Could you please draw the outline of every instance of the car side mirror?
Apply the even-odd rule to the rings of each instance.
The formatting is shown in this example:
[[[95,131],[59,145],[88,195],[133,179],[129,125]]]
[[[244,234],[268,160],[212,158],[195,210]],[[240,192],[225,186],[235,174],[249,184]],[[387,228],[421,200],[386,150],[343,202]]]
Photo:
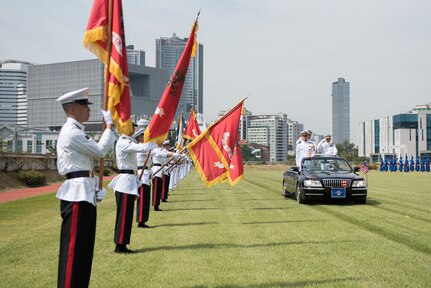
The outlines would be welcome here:
[[[360,168],[359,167],[355,167],[354,166],[353,171],[356,172],[360,171]]]

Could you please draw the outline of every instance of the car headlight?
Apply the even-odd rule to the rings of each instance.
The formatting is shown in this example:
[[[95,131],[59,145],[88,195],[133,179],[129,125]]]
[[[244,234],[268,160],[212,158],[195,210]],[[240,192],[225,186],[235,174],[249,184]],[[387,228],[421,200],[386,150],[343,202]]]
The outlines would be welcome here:
[[[364,180],[357,180],[352,183],[352,188],[366,188],[366,181]]]
[[[303,184],[305,185],[303,186],[310,187],[322,187],[322,185],[320,181],[318,180],[304,180]]]

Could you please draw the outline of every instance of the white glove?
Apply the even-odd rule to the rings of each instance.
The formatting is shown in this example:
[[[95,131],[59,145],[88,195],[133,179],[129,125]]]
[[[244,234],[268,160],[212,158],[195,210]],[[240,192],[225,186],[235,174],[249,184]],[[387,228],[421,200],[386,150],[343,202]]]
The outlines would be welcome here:
[[[102,110],[101,111],[101,112],[105,121],[105,122],[107,125],[111,125],[113,124],[112,115],[111,111],[109,110],[106,111]]]
[[[158,147],[158,145],[154,142],[150,142],[146,143],[148,146],[148,150],[152,150]]]
[[[181,155],[177,153],[173,153],[173,157],[176,161],[177,160],[181,158]]]
[[[96,200],[99,202],[103,201],[106,195],[106,189],[103,188],[103,189],[96,192]]]

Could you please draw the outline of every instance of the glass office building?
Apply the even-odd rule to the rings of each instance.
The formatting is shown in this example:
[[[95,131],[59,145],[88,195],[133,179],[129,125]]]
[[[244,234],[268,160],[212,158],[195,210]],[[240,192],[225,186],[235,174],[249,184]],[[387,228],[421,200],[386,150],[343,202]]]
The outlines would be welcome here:
[[[4,60],[0,62],[0,124],[27,126],[27,70],[29,66],[33,65],[32,63],[15,60]]]
[[[418,105],[408,113],[405,113],[389,116],[379,119],[360,123],[359,143],[358,152],[359,156],[371,157],[375,160],[380,158],[381,155],[393,155],[399,158],[407,156],[412,157],[431,155],[431,102],[430,104]]]
[[[195,112],[203,114],[203,44],[198,44],[197,52],[195,57],[191,58],[182,93],[178,107],[176,112],[175,119],[178,119],[180,113],[184,111],[187,120],[190,110],[193,108]],[[168,38],[162,37],[156,40],[156,67],[162,69],[167,69],[170,76],[172,74],[182,54],[188,39],[188,38],[181,39],[174,33],[172,37]]]
[[[332,120],[331,124],[332,130],[332,141],[337,144],[341,144],[347,141],[350,143],[350,83],[346,82],[344,78],[338,78],[338,81],[332,83]]]
[[[90,87],[90,93],[89,100],[94,104],[90,106],[92,111],[89,122],[100,123],[102,118],[100,111],[103,105],[104,77],[104,65],[97,59],[57,63],[30,66],[28,70],[28,127],[46,128],[52,130],[57,130],[64,124],[65,118],[64,112],[60,104],[55,100],[60,96],[68,92],[76,90],[84,87]],[[166,70],[146,66],[137,64],[129,63],[129,74],[131,94],[131,114],[137,116],[135,118],[152,116],[155,110],[166,85],[169,79],[169,76]],[[142,53],[130,54],[135,56],[127,60],[137,59],[135,63],[146,63],[142,58],[146,55]]]

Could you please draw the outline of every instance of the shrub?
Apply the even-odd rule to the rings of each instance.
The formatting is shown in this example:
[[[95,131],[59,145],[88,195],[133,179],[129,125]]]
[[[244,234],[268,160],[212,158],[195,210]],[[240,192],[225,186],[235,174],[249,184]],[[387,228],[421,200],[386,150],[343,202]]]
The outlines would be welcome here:
[[[111,171],[108,167],[104,167],[103,174],[103,176],[107,176],[111,175]],[[99,176],[99,173],[100,171],[98,167],[94,169],[95,175],[98,176]]]
[[[29,170],[31,171],[20,171],[18,175],[19,180],[26,184],[28,186],[35,186],[45,184],[46,180],[46,176],[42,173],[34,170]]]

